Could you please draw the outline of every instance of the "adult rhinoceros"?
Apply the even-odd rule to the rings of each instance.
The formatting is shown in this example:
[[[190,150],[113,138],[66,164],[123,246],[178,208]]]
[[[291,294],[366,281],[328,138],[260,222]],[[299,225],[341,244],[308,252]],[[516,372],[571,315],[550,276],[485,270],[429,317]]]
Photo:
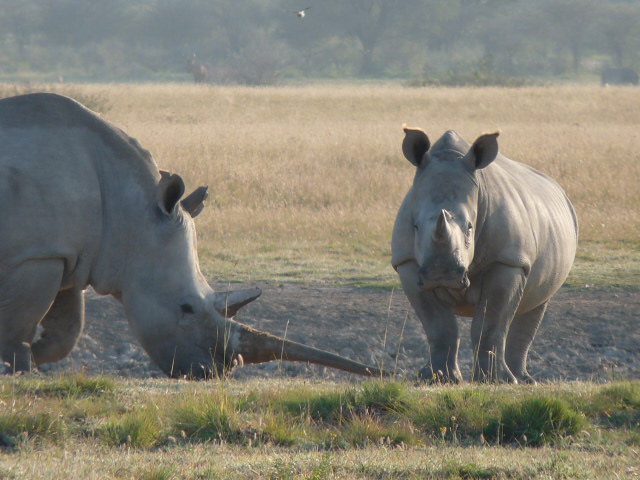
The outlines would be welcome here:
[[[100,294],[111,294],[122,302],[134,333],[152,359],[169,376],[209,377],[237,362],[252,363],[281,359],[316,363],[366,375],[377,375],[379,370],[332,354],[260,332],[224,317],[220,311],[228,316],[260,294],[259,289],[221,294],[214,293],[199,270],[196,248],[196,234],[192,218],[201,211],[207,188],[201,187],[182,200],[185,186],[179,175],[160,172],[150,154],[131,138],[73,100],[55,94],[32,94],[0,100],[0,354],[8,372],[26,371],[39,364],[56,361],[66,356],[75,344],[83,326],[83,289],[90,285]],[[35,339],[38,323],[44,327],[39,339]]]
[[[578,234],[577,219],[571,203],[559,185],[547,176],[523,164],[511,160],[498,153],[497,133],[482,135],[471,146],[453,131],[447,131],[432,147],[424,131],[405,127],[405,136],[402,146],[405,157],[417,168],[413,183],[398,212],[392,239],[392,263],[399,275],[404,290],[426,332],[430,349],[430,361],[421,372],[423,378],[457,382],[463,380],[458,365],[459,334],[455,315],[472,317],[471,334],[474,351],[473,380],[498,379],[510,382],[533,381],[527,370],[527,355],[550,298],[559,289],[569,272],[575,256]]]

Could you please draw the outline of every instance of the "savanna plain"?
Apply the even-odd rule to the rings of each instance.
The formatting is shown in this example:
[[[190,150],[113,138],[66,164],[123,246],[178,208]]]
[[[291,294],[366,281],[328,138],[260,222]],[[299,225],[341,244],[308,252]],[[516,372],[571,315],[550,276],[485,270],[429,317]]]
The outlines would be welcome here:
[[[529,164],[557,179],[572,199],[580,220],[580,245],[574,267],[561,296],[589,299],[592,291],[624,300],[640,296],[640,95],[636,88],[575,85],[515,88],[409,88],[398,85],[345,85],[253,88],[176,84],[132,84],[128,85],[0,85],[0,96],[45,89],[74,97],[134,137],[152,153],[160,168],[181,173],[189,189],[209,184],[209,201],[197,221],[200,263],[206,277],[217,284],[260,284],[289,291],[298,287],[343,288],[350,296],[398,290],[399,284],[389,262],[391,229],[399,205],[412,180],[413,168],[401,155],[402,124],[423,128],[433,141],[450,128],[472,142],[481,133],[500,130],[500,149],[506,156]],[[534,386],[481,385],[429,386],[414,383],[408,374],[384,381],[314,375],[295,378],[268,375],[194,383],[153,378],[128,378],[56,371],[45,375],[0,378],[0,479],[47,478],[228,479],[557,478],[640,478],[640,382],[636,376],[544,382]]]

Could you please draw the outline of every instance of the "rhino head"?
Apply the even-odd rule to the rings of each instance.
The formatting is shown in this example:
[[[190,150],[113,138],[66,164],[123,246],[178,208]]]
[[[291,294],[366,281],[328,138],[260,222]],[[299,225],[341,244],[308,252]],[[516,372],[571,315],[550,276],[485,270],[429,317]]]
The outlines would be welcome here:
[[[498,155],[497,133],[481,135],[471,146],[452,131],[447,131],[433,147],[424,131],[404,126],[405,136],[402,146],[404,156],[417,168],[411,194],[412,215],[414,228],[415,259],[418,264],[419,286],[428,290],[440,287],[460,290],[470,287],[469,268],[474,258],[479,190],[478,171],[488,166]]]
[[[240,307],[257,298],[261,292],[257,289],[218,294],[212,290],[199,269],[197,254],[196,235],[193,218],[202,210],[207,193],[206,187],[200,187],[184,199],[185,183],[178,175],[161,172],[161,178],[157,186],[157,204],[147,208],[138,228],[130,229],[128,244],[133,244],[134,251],[128,255],[119,296],[123,304],[130,324],[136,336],[155,363],[170,377],[208,378],[223,374],[238,364],[266,362],[277,359],[315,363],[363,375],[381,375],[380,370],[327,352],[268,334],[238,323],[231,318]]]

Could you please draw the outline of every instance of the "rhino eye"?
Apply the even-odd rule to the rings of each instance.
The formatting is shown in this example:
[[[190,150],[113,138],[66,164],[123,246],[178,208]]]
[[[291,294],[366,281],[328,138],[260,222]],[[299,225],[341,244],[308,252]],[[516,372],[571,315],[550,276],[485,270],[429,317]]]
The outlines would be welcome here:
[[[181,306],[180,304],[181,311],[185,314],[193,314],[194,312],[194,311],[193,307],[189,304],[182,304]]]
[[[419,229],[418,225],[416,224],[414,224],[413,227],[414,231],[416,231],[416,233]]]
[[[469,247],[471,242],[471,239],[473,231],[473,227],[471,223],[468,223],[467,227],[466,236],[465,242],[467,247]]]

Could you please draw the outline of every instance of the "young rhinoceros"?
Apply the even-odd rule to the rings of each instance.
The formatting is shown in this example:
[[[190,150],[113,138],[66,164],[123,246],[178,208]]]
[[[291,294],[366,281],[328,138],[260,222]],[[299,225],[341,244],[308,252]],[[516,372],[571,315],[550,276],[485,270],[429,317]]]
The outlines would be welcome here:
[[[159,171],[150,154],[131,138],[70,98],[52,94],[32,94],[0,100],[0,355],[8,372],[30,370],[34,365],[61,360],[72,350],[82,329],[84,318],[83,290],[90,285],[100,294],[111,294],[123,303],[132,330],[148,354],[168,376],[204,378],[219,374],[236,362],[253,363],[282,359],[316,363],[364,375],[378,375],[380,370],[323,351],[260,332],[225,318],[260,294],[259,289],[222,294],[214,293],[199,270],[193,218],[201,211],[207,188],[201,187],[183,199],[184,184],[180,176]],[[39,339],[35,339],[38,323],[44,328]]]
[[[528,166],[511,160],[498,153],[497,133],[482,135],[471,146],[453,131],[447,131],[432,147],[424,131],[405,127],[405,136],[402,147],[404,155],[416,168],[414,181],[398,212],[392,238],[392,263],[399,275],[404,290],[424,328],[430,348],[430,360],[420,373],[427,380],[460,382],[462,378],[458,364],[459,333],[455,315],[472,317],[471,332],[474,355],[473,380],[496,379],[511,382],[534,382],[527,370],[527,355],[550,298],[561,286],[570,271],[576,252],[578,228],[575,212],[567,196],[555,181]]]

